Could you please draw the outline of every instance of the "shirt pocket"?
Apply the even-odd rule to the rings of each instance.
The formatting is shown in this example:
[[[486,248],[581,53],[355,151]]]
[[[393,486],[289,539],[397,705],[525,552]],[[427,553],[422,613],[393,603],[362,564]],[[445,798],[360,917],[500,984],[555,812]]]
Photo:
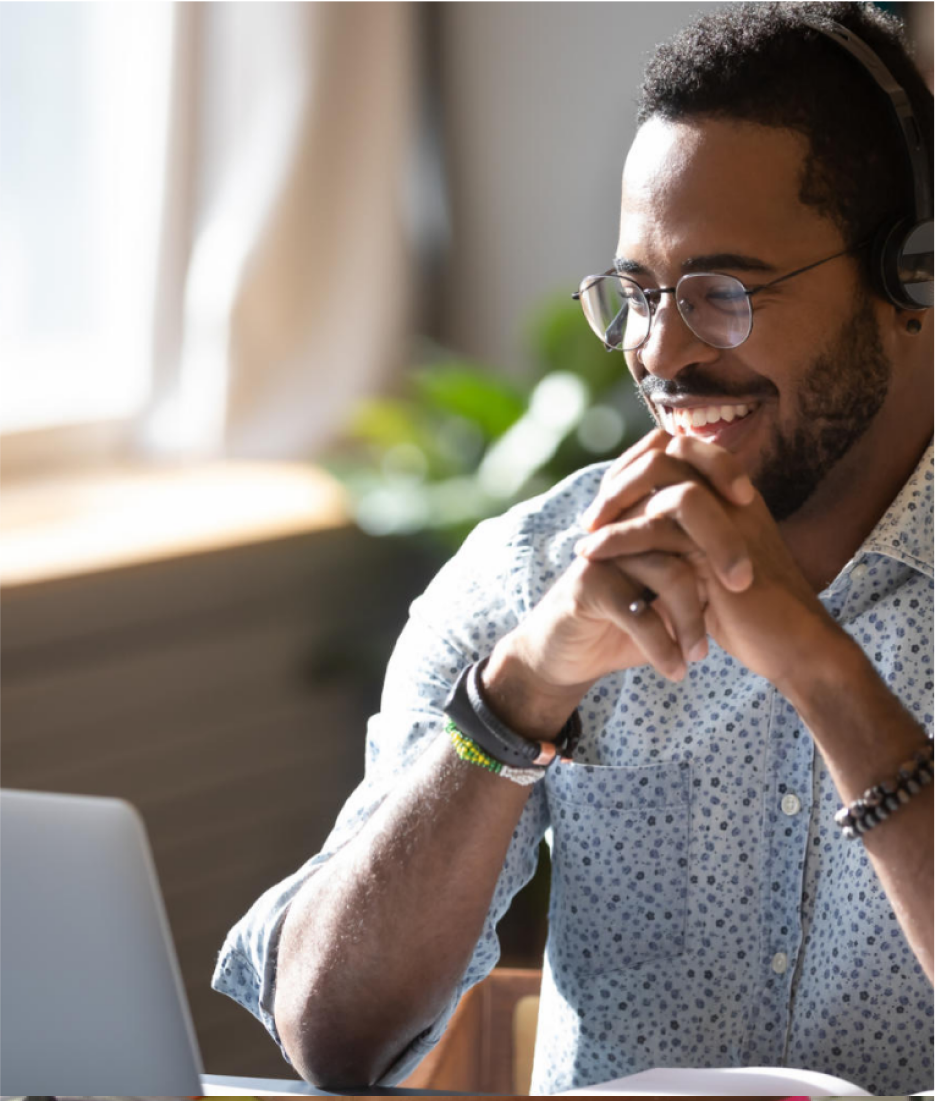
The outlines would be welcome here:
[[[556,763],[546,783],[553,832],[550,922],[550,954],[554,964],[583,974],[630,968],[650,960],[677,956],[684,953],[688,904],[691,770],[688,760],[640,767],[614,767]]]

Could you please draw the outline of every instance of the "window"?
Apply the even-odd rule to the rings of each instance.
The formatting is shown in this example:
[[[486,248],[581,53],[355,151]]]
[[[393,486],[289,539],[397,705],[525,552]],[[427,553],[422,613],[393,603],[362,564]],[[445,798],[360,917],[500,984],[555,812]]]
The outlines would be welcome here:
[[[170,83],[173,4],[106,4],[21,3],[0,5],[0,344],[0,433],[131,417],[144,407],[150,387],[152,327]]]

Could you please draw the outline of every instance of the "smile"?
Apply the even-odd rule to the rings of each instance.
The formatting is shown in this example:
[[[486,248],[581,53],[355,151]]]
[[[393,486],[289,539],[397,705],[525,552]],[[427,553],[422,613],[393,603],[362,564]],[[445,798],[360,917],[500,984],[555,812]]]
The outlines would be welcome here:
[[[708,438],[727,425],[749,416],[758,406],[752,403],[714,404],[689,408],[668,406],[660,402],[654,402],[656,408],[664,429],[671,435],[691,435]]]

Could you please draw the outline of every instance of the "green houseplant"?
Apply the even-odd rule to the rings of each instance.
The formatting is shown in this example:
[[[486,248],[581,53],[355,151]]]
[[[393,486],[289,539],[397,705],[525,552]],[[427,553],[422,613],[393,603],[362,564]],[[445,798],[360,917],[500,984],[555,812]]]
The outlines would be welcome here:
[[[367,399],[354,411],[345,442],[326,462],[348,489],[358,525],[371,535],[428,535],[450,553],[477,522],[543,490],[584,465],[616,456],[648,430],[649,418],[637,398],[621,355],[606,353],[592,335],[577,305],[565,298],[549,300],[534,312],[526,331],[531,369],[518,379],[501,370],[436,351],[408,373],[400,396]]]

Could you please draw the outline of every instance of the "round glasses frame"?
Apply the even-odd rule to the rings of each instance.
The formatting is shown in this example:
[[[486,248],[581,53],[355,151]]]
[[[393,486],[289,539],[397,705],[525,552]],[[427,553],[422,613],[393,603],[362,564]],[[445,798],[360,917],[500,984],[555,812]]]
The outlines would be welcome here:
[[[650,337],[655,314],[662,295],[672,293],[681,318],[695,336],[704,343],[719,349],[728,349],[740,346],[750,337],[753,325],[752,297],[759,293],[838,258],[855,253],[866,247],[869,242],[863,242],[778,277],[768,282],[751,287],[745,286],[740,279],[723,273],[713,272],[688,273],[680,278],[673,287],[644,288],[615,267],[599,275],[587,275],[571,298],[580,302],[589,326],[602,342],[608,352],[620,350],[627,352],[640,349]],[[720,343],[708,338],[696,328],[697,321],[691,317],[690,310],[678,292],[691,281],[704,278],[717,278],[733,285],[737,296],[744,296],[747,310],[743,322],[738,328],[742,335],[725,343]],[[615,343],[606,340],[612,326],[619,323],[621,334],[626,332],[625,322],[630,308],[622,306],[616,318],[602,332],[595,321],[593,311],[589,310],[583,297],[606,277],[624,281],[637,303],[641,302],[645,310],[646,331],[639,340],[627,347],[622,337]]]

